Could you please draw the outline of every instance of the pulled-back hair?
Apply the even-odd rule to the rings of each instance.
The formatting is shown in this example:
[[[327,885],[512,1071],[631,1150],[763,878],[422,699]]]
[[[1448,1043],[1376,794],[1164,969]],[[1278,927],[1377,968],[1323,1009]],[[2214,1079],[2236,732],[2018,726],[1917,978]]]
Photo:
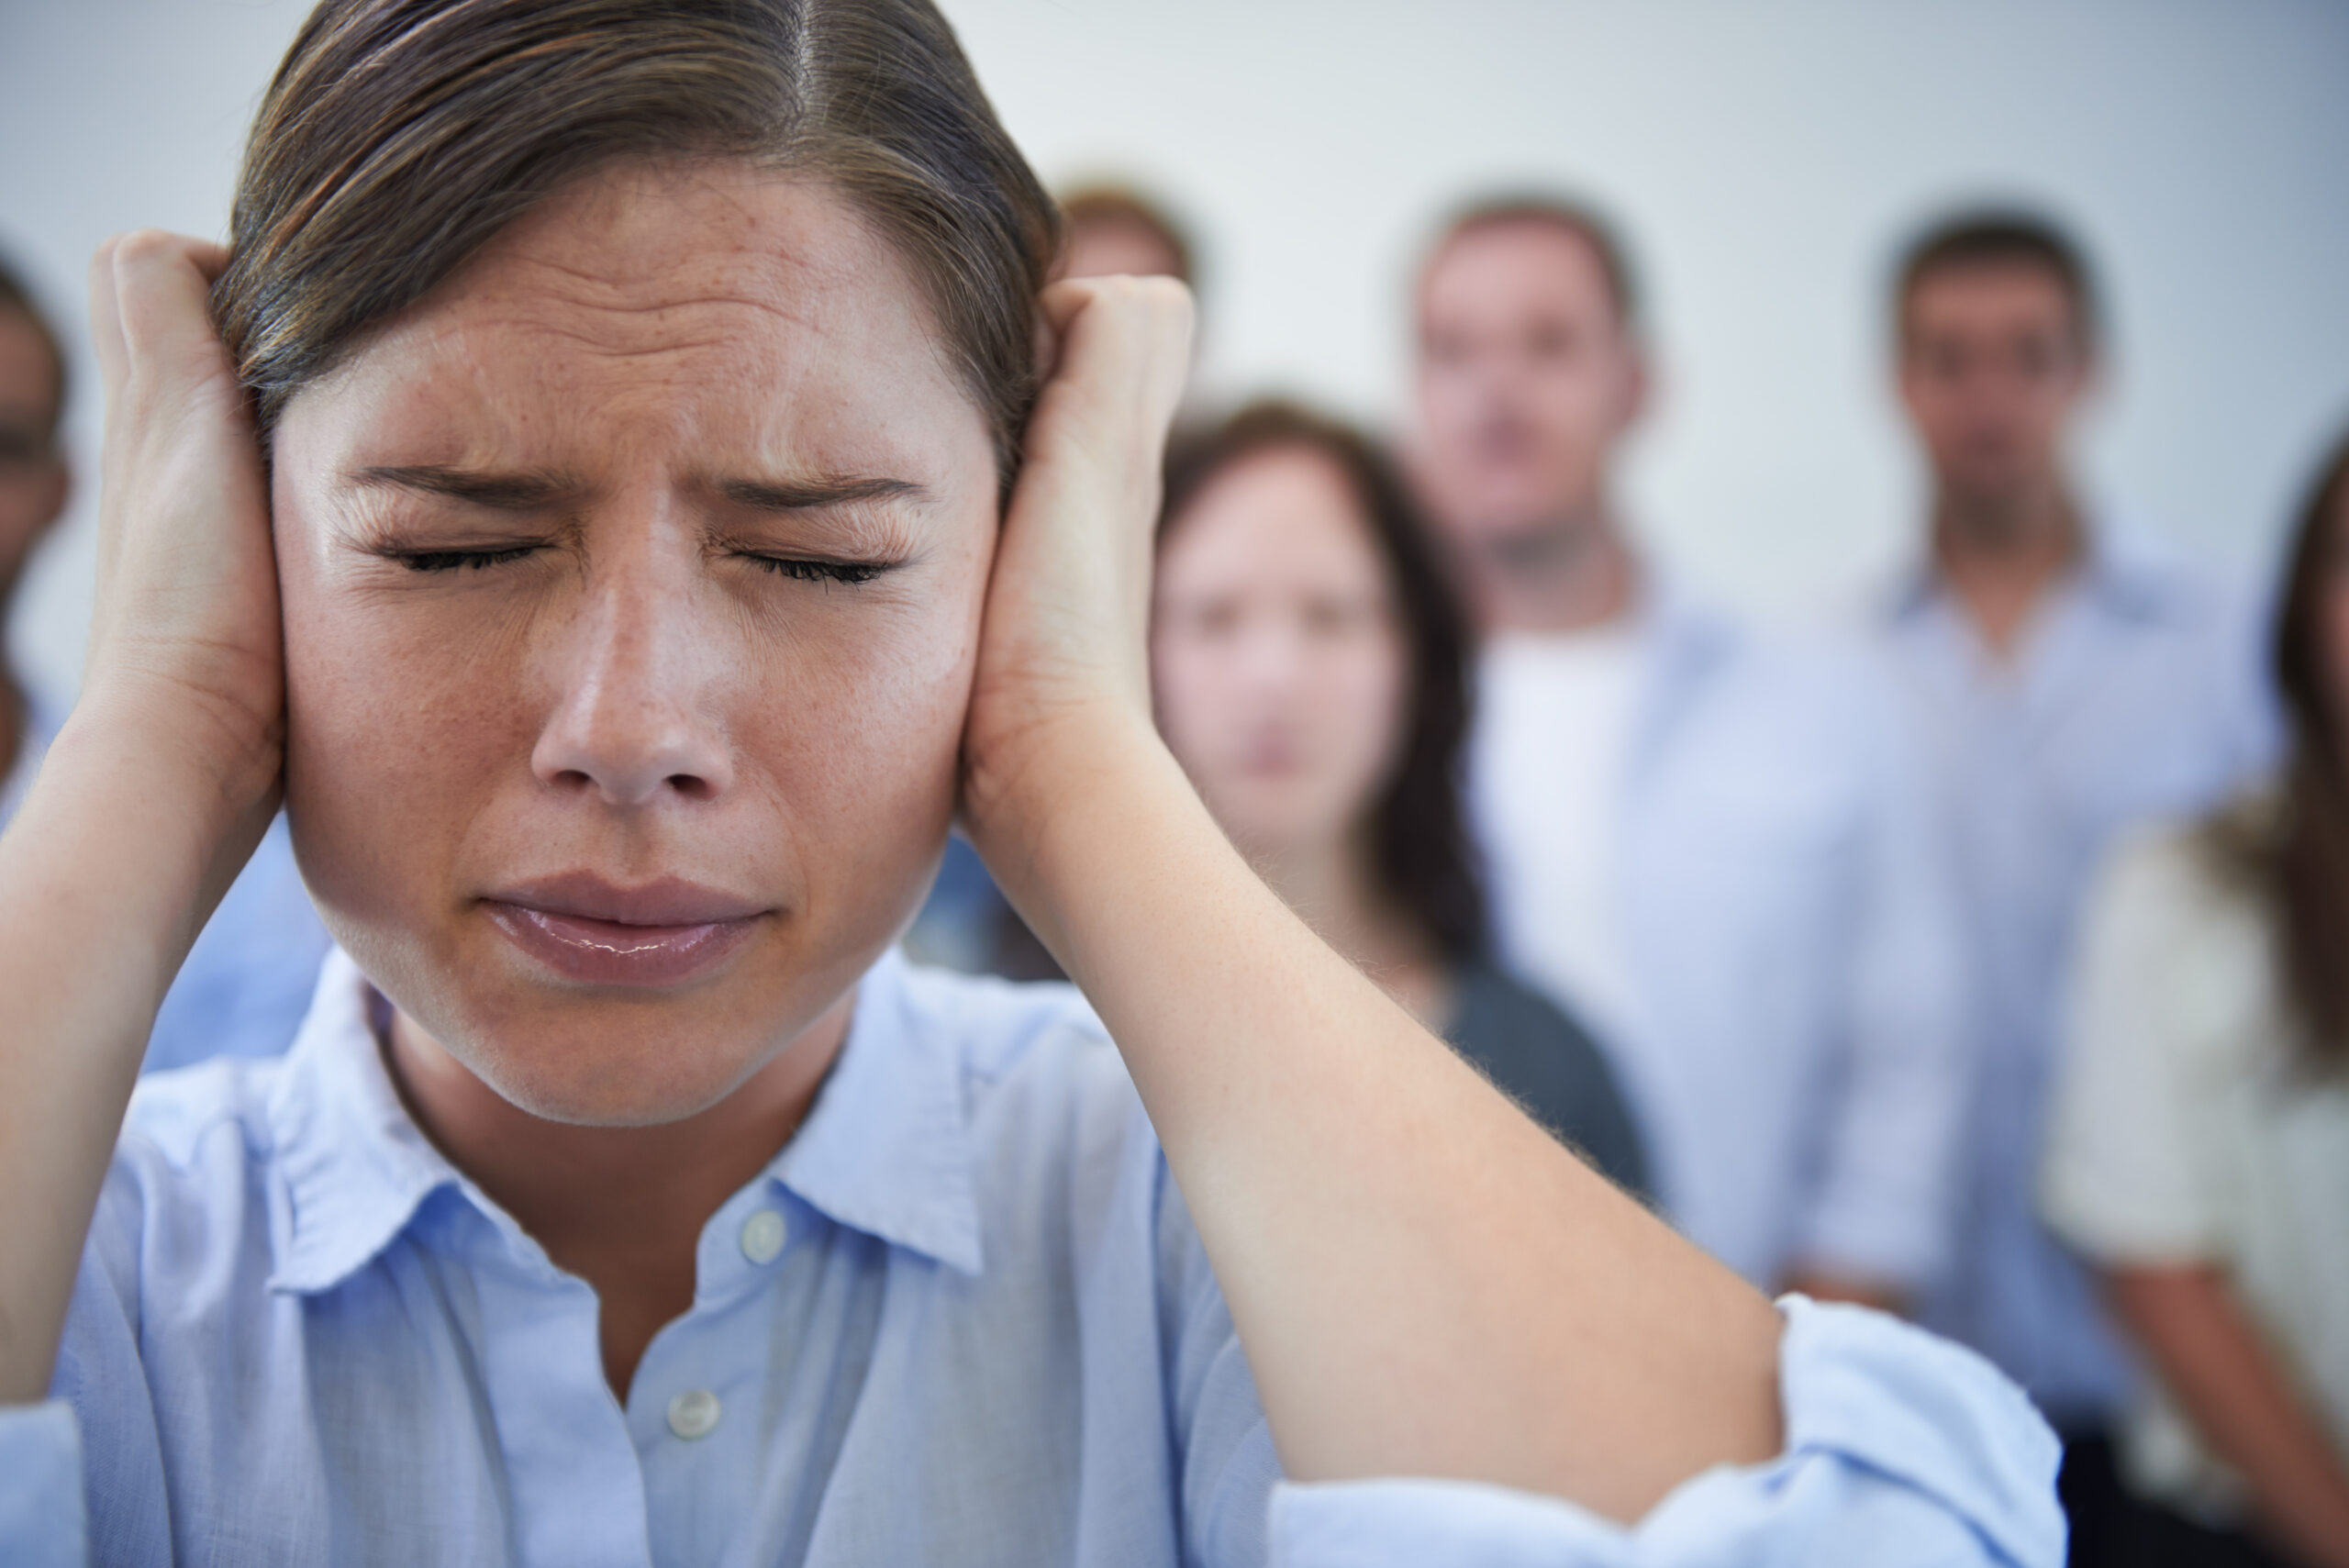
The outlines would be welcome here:
[[[2288,724],[2289,746],[2274,798],[2224,811],[2209,826],[2211,844],[2263,906],[2275,938],[2278,982],[2289,1019],[2312,1065],[2349,1071],[2349,691],[2340,691],[2327,645],[2337,640],[2329,627],[2343,550],[2349,549],[2349,433],[2324,463],[2304,503],[2291,545],[2276,628],[2272,666]]]
[[[1184,435],[1171,446],[1158,541],[1162,550],[1187,508],[1215,478],[1248,458],[1275,450],[1302,450],[1332,462],[1352,492],[1397,602],[1407,646],[1408,679],[1398,762],[1374,809],[1372,833],[1375,867],[1386,893],[1424,925],[1448,960],[1458,962],[1483,956],[1487,936],[1484,887],[1465,823],[1461,790],[1462,751],[1468,728],[1470,632],[1464,612],[1405,483],[1390,460],[1368,438],[1346,424],[1284,401],[1255,402],[1210,429]]]
[[[1034,303],[1057,242],[1055,209],[989,106],[949,26],[927,0],[324,0],[305,22],[258,111],[239,177],[232,217],[232,261],[215,290],[215,312],[265,438],[294,393],[333,369],[376,328],[425,297],[497,234],[567,183],[619,160],[672,157],[735,158],[822,178],[842,193],[909,263],[967,391],[987,417],[1006,480],[1034,387]]]

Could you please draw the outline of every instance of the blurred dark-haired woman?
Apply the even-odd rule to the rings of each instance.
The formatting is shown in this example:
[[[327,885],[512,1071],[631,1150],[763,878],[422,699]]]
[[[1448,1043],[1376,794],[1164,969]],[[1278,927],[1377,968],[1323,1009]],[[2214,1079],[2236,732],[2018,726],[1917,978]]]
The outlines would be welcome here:
[[[1593,1041],[1555,1006],[1489,964],[1482,889],[1464,826],[1457,780],[1467,713],[1465,623],[1389,462],[1358,432],[1290,405],[1261,402],[1174,449],[1161,527],[1152,664],[1160,728],[1219,821],[1294,909],[1542,1121],[1577,1147],[1619,1184],[1644,1191],[1645,1160],[1622,1097]]]
[[[2053,1224],[2101,1269],[2110,1299],[2154,1373],[2124,1434],[2124,1473],[2145,1503],[2132,1564],[2349,1564],[2349,439],[2343,441],[2306,506],[2292,550],[2277,638],[2276,670],[2291,732],[2288,757],[2275,782],[2203,822],[2134,843],[2107,869],[2081,953],[2067,1072],[2053,1124],[2042,1199]]]

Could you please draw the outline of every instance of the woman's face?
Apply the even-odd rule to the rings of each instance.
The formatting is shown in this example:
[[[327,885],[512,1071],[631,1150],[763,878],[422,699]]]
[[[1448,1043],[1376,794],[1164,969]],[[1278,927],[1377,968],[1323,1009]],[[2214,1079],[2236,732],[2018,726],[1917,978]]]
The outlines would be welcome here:
[[[1252,853],[1286,857],[1335,846],[1366,819],[1397,761],[1407,693],[1407,652],[1386,573],[1352,487],[1332,460],[1309,447],[1275,447],[1239,460],[1209,481],[1174,520],[1158,564],[1152,666],[1159,721],[1167,740],[1226,831]]]
[[[289,673],[288,800],[303,869],[330,929],[398,1006],[511,1102],[558,1121],[633,1125],[681,1118],[719,1100],[834,1003],[910,916],[936,863],[948,825],[996,517],[996,477],[986,423],[949,367],[908,270],[843,200],[821,183],[734,165],[618,168],[549,201],[334,374],[294,397],[277,432],[273,496]]]

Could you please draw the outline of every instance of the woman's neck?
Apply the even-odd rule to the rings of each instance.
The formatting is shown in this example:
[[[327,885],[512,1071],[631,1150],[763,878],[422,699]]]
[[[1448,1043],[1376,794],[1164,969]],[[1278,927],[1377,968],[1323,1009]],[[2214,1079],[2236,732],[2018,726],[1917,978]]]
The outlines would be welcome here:
[[[1376,873],[1366,828],[1333,839],[1260,852],[1253,858],[1274,891],[1330,946],[1352,962],[1429,1028],[1440,1030],[1447,1021],[1451,993],[1443,963],[1423,924],[1392,899]]]
[[[585,1280],[599,1294],[607,1378],[624,1401],[632,1372],[654,1332],[691,1307],[699,1233],[713,1213],[771,1162],[799,1128],[845,1039],[853,991],[720,1102],[683,1120],[646,1127],[575,1126],[538,1118],[504,1098],[404,1013],[394,1015],[385,1058],[411,1115],[438,1148],[545,1248],[554,1264]]]

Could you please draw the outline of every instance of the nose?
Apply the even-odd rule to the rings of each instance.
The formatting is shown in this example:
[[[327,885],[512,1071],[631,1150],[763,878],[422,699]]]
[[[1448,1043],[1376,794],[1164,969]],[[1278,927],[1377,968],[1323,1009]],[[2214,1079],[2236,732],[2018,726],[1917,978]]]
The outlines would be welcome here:
[[[534,774],[558,789],[593,793],[613,807],[642,807],[664,799],[711,800],[729,789],[733,777],[730,745],[714,709],[725,651],[716,646],[709,618],[696,603],[688,573],[670,572],[640,558],[594,578],[557,649],[556,695],[531,756]]]

